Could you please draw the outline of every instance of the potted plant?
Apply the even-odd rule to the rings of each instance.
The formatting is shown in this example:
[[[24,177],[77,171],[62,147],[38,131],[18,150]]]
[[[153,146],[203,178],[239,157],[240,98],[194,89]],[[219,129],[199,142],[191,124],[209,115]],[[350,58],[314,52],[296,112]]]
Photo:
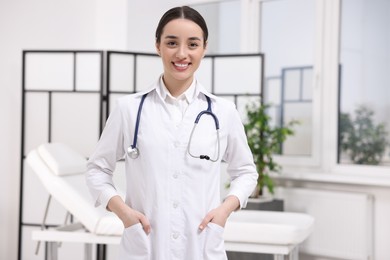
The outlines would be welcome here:
[[[388,133],[385,123],[376,124],[374,121],[374,111],[368,107],[360,104],[355,110],[355,116],[352,118],[349,113],[342,113],[340,117],[340,122],[339,127],[340,129],[339,142],[341,150],[347,154],[352,163],[356,164],[375,165],[380,164],[386,150],[387,145],[390,143],[387,137]]]
[[[251,197],[257,198],[263,194],[264,186],[268,189],[269,193],[274,194],[274,182],[269,174],[272,172],[278,172],[281,170],[281,166],[275,162],[273,156],[281,153],[282,144],[286,139],[289,136],[294,134],[293,127],[299,122],[295,120],[289,122],[283,126],[279,126],[272,124],[271,118],[267,112],[270,105],[266,104],[261,104],[251,103],[246,106],[247,121],[244,126],[248,141],[249,146],[253,155],[255,164],[259,175],[256,188]]]

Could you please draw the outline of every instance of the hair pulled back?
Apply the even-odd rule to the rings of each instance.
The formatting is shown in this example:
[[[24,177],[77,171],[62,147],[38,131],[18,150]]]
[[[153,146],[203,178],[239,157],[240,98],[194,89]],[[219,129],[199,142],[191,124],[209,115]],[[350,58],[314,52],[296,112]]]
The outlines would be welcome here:
[[[206,45],[208,37],[208,29],[206,23],[204,19],[199,12],[192,8],[187,6],[182,6],[180,7],[176,7],[169,10],[162,16],[156,29],[155,38],[156,36],[156,43],[160,43],[163,30],[166,24],[173,20],[181,18],[190,20],[197,24],[202,30],[203,32],[204,41],[204,45]]]

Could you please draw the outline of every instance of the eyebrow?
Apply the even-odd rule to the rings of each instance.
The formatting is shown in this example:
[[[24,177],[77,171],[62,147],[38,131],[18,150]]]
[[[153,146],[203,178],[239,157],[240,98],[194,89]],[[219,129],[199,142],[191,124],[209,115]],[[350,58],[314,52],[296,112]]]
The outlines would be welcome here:
[[[164,38],[167,39],[178,39],[178,37],[174,35],[168,35]],[[189,37],[189,40],[196,40],[200,41],[202,40],[198,37]]]

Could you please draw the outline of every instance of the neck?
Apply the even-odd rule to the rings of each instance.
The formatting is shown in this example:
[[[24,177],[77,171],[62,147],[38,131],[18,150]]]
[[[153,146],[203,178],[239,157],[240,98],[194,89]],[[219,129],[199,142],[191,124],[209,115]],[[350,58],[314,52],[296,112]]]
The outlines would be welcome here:
[[[182,81],[178,80],[170,80],[163,76],[163,80],[166,87],[170,93],[173,97],[177,97],[184,93],[191,85],[193,81],[193,77],[190,78]]]

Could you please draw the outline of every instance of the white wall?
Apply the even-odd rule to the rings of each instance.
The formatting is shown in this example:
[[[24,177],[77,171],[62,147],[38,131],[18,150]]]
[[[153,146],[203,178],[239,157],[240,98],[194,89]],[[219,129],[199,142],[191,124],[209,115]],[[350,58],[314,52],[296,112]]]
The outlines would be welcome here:
[[[87,0],[82,1],[72,0],[63,1],[59,0],[1,0],[0,5],[0,94],[0,111],[2,120],[0,130],[0,154],[2,187],[0,191],[0,259],[17,259],[17,254],[19,195],[20,165],[21,91],[21,81],[22,49],[94,49],[101,48],[124,49],[127,44],[126,26],[127,12],[127,1]]]
[[[156,52],[154,43],[155,41],[154,37],[155,29],[157,25],[162,12],[165,8],[161,7],[165,1],[161,2],[154,0],[152,4],[149,0],[148,3],[141,1],[129,1],[128,6],[128,32],[128,43],[127,47],[129,51],[148,52]]]
[[[96,36],[95,47],[99,49],[122,50],[126,50],[127,46],[127,37],[129,29],[128,26],[128,10],[127,6],[130,1],[122,0],[108,1],[110,0],[89,0],[96,5],[96,17],[94,27],[95,25]]]

